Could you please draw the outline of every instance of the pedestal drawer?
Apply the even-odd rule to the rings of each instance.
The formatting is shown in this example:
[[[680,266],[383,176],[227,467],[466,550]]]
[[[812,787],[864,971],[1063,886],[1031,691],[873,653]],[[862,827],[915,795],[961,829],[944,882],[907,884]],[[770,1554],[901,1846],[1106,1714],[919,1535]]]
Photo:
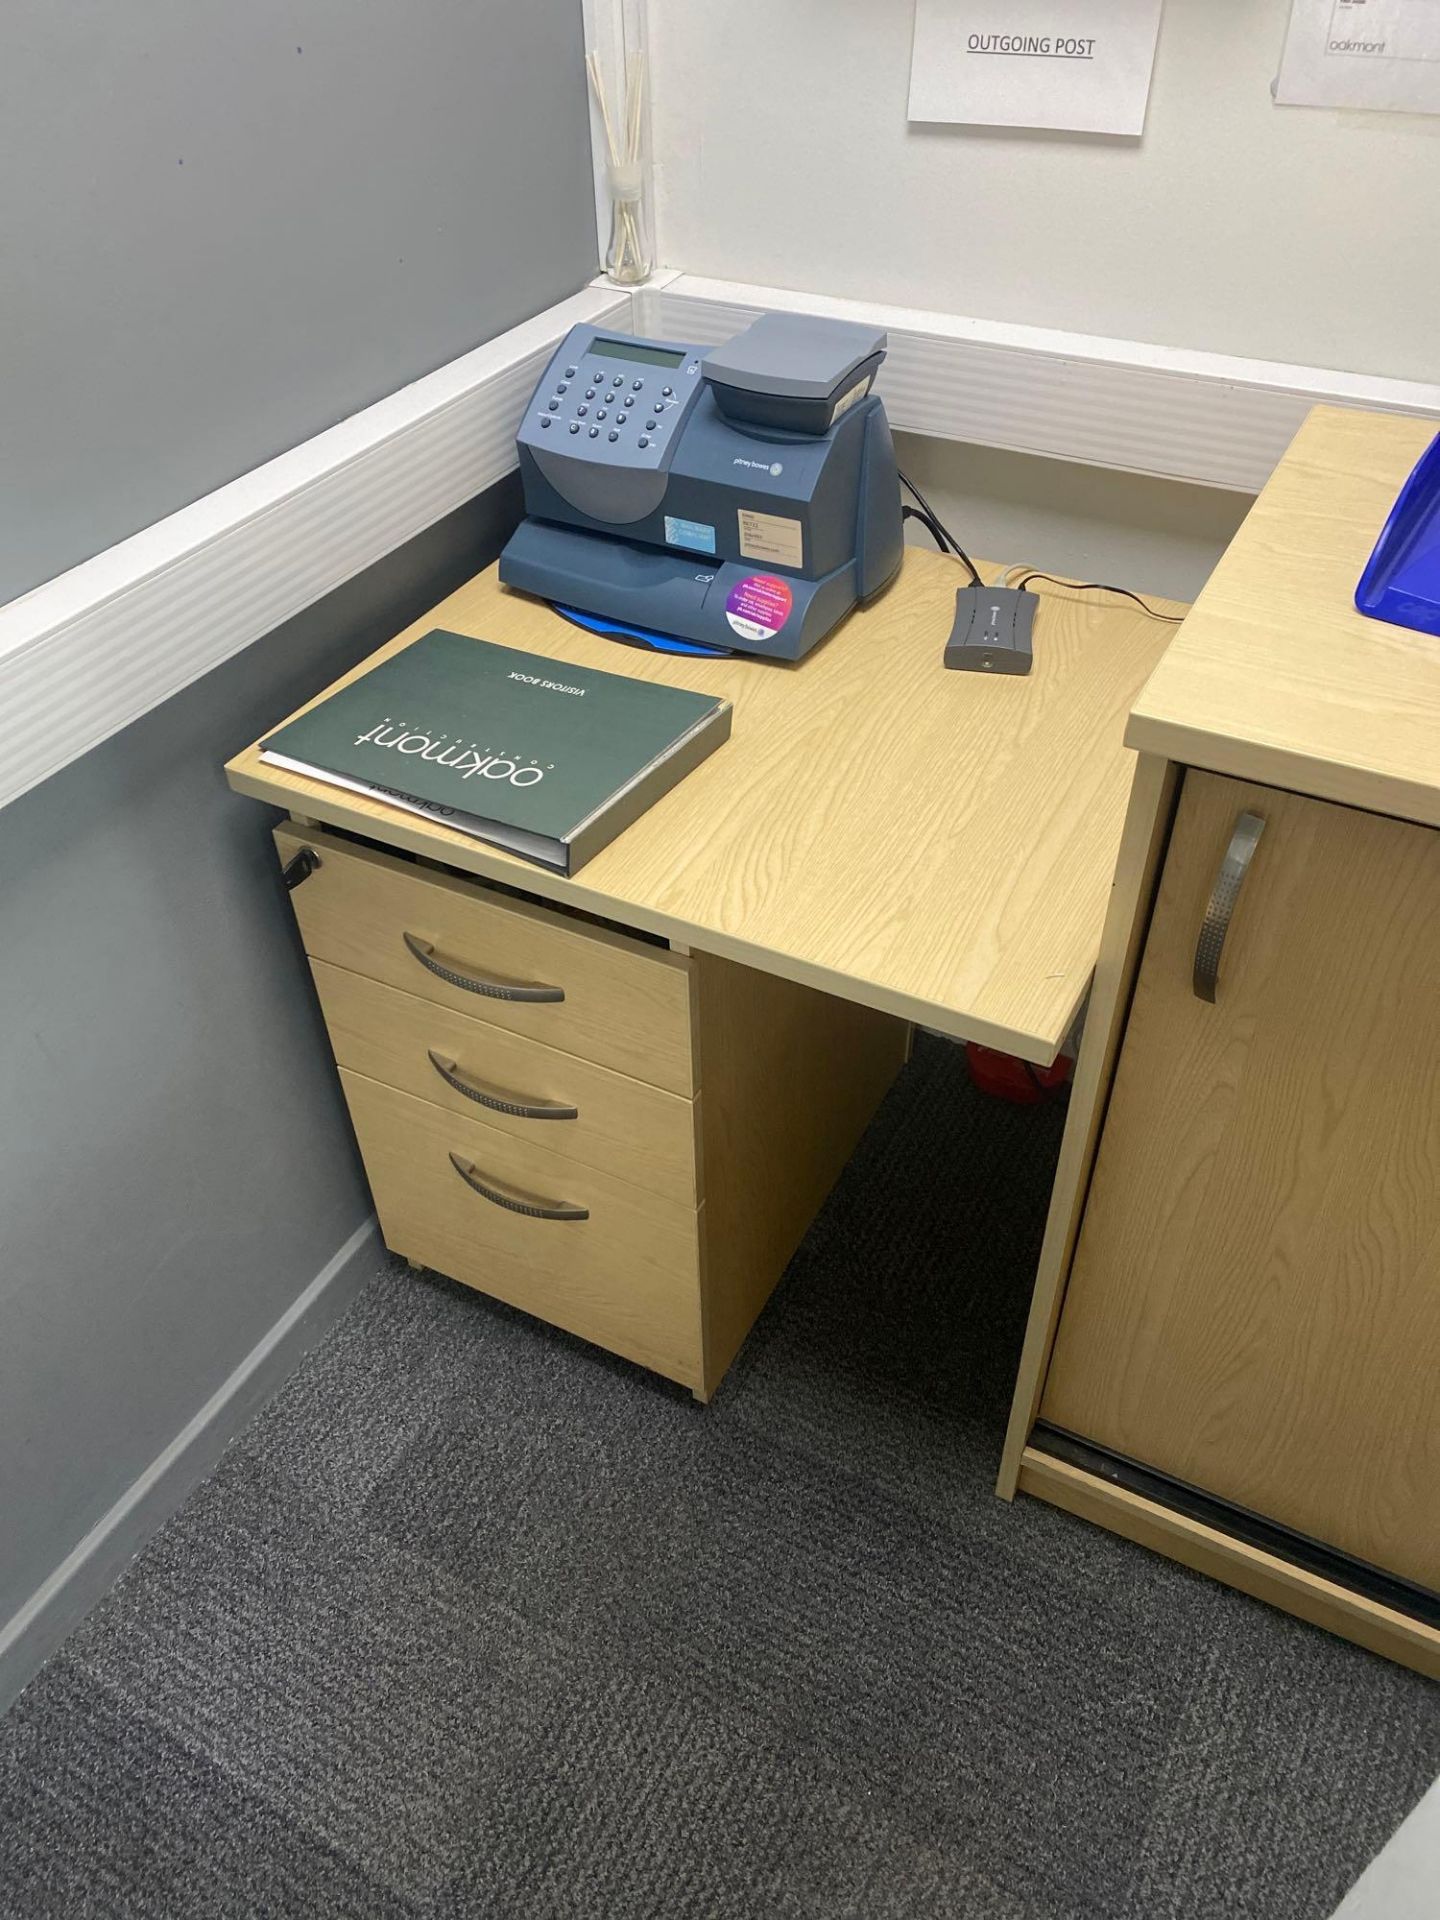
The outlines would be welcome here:
[[[410,1258],[694,1388],[702,1384],[698,1212],[499,1130],[344,1069],[341,1076],[387,1246]]]
[[[308,955],[417,995],[683,1095],[694,1092],[688,962],[680,956],[449,875],[285,822],[274,834],[283,862],[307,846],[319,853],[320,865],[291,896]]]
[[[692,1101],[496,1026],[316,959],[311,965],[338,1064],[548,1151],[557,1152],[692,1207],[697,1205],[695,1111]]]

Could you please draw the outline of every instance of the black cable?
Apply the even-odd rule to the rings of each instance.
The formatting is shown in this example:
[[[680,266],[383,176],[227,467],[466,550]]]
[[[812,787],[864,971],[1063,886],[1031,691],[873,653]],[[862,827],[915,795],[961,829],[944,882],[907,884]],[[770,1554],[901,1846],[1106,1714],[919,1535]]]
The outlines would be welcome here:
[[[943,532],[934,520],[918,508],[907,504],[902,504],[902,520],[913,520],[926,528],[938,549],[948,556],[949,552]]]
[[[947,546],[968,570],[972,583],[978,587],[983,587],[984,583],[973,561],[940,520],[913,482],[897,469],[899,480],[916,501],[922,511],[922,517],[943,551]]]
[[[918,508],[902,504],[902,519],[911,519],[923,526],[929,533],[940,553],[947,558],[954,557],[946,531],[934,517]],[[969,566],[968,556],[961,556]],[[977,578],[975,584],[980,584]]]
[[[1139,595],[1128,589],[1103,583],[1084,583],[1071,581],[1040,570],[1031,569],[1024,572],[1019,580],[1013,583],[1017,589],[1024,590],[1031,580],[1039,578],[1075,592],[1099,591],[1123,596],[1136,604],[1150,617],[1163,622],[1179,624],[1185,617],[1166,614],[1151,606]]]
[[[902,505],[902,517],[918,519],[925,526],[941,551],[949,550],[965,565],[974,586],[983,587],[984,583],[974,562],[940,520],[918,488],[905,474],[897,470],[900,482],[918,504],[918,509]],[[1038,569],[1027,569],[1014,585],[1023,591],[1033,579],[1041,579],[1074,592],[1106,592],[1126,598],[1141,608],[1149,617],[1166,623],[1179,624],[1185,616],[1169,615],[1159,611],[1130,589],[1099,582],[1074,582]]]

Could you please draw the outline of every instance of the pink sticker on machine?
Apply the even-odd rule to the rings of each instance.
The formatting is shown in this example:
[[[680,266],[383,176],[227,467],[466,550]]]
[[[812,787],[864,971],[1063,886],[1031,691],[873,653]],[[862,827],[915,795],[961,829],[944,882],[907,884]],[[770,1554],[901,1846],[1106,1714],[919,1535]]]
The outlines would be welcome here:
[[[736,633],[752,641],[770,638],[783,627],[792,610],[793,596],[788,583],[777,577],[757,574],[745,577],[730,590],[725,605],[727,621]]]

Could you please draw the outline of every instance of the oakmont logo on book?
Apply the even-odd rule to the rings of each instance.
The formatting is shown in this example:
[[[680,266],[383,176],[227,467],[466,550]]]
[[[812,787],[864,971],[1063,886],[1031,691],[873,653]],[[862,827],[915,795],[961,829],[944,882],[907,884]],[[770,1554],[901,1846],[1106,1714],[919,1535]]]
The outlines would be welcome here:
[[[497,755],[472,743],[464,743],[445,734],[434,736],[410,730],[405,722],[395,723],[388,716],[375,727],[356,738],[355,745],[372,744],[448,768],[467,780],[477,774],[492,780],[501,780],[522,788],[536,785],[543,780],[548,769],[535,763],[519,763],[503,754]],[[393,730],[385,737],[387,727]]]

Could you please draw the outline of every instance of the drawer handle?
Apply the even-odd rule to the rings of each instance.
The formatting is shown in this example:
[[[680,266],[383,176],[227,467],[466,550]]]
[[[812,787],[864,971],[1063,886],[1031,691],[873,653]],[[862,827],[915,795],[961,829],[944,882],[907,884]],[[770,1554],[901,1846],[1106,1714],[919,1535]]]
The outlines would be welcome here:
[[[1265,825],[1263,817],[1247,811],[1239,814],[1209,898],[1196,947],[1193,970],[1193,990],[1198,998],[1215,1004],[1221,956],[1241,889]]]
[[[452,1151],[448,1157],[456,1171],[471,1189],[492,1203],[507,1210],[533,1218],[562,1221],[584,1221],[590,1217],[588,1209],[563,1203],[551,1203],[508,1195],[491,1187],[481,1180],[473,1165]]]
[[[522,1118],[541,1120],[571,1120],[578,1117],[578,1109],[572,1105],[514,1100],[486,1090],[468,1081],[458,1073],[455,1062],[446,1059],[431,1048],[428,1057],[437,1074],[456,1092],[490,1110]]]
[[[435,958],[433,945],[406,931],[403,936],[406,947],[414,958],[431,973],[450,984],[466,991],[501,1000],[515,1002],[559,1002],[565,999],[564,990],[558,986],[490,981],[448,968]]]

